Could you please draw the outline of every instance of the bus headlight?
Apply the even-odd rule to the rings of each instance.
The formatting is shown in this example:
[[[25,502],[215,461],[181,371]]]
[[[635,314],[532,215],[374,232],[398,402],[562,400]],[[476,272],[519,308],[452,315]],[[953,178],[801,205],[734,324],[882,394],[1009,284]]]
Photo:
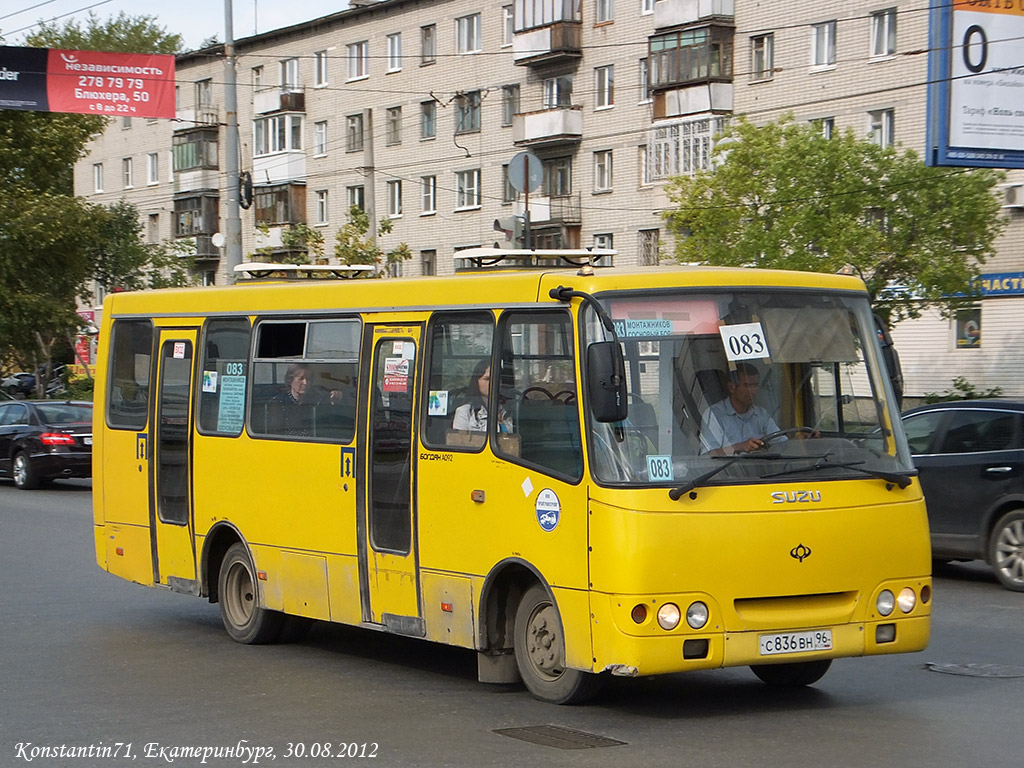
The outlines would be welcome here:
[[[897,603],[901,611],[906,614],[912,611],[916,604],[917,598],[915,592],[910,588],[908,587],[901,590],[897,599]]]
[[[693,629],[701,629],[706,625],[709,619],[709,610],[706,604],[700,601],[696,601],[689,606],[687,610],[686,617],[687,624]]]
[[[659,609],[657,613],[657,620],[660,627],[666,630],[673,630],[679,623],[681,619],[681,612],[677,605],[673,603],[665,603]]]
[[[881,592],[877,598],[876,607],[879,614],[883,616],[889,616],[893,611],[895,607],[895,599],[893,593],[887,589]]]

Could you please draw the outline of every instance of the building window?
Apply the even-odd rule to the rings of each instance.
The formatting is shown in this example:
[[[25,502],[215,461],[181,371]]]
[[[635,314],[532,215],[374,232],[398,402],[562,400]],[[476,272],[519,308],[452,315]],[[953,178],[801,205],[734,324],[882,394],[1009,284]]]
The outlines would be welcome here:
[[[436,213],[436,176],[421,176],[421,196],[422,214],[432,214]]]
[[[93,166],[94,192],[99,193],[104,191],[103,167],[103,163],[95,163]]]
[[[302,139],[304,118],[298,114],[278,114],[271,116],[254,120],[254,157],[289,151],[300,151],[304,148]]]
[[[280,85],[282,91],[294,91],[300,88],[300,81],[299,58],[290,58],[279,61],[280,67]]]
[[[596,84],[596,108],[601,109],[610,107],[614,105],[614,65],[608,65],[595,68]]]
[[[402,113],[401,107],[394,107],[386,109],[386,133],[385,137],[386,145],[396,145],[401,143],[401,135]]]
[[[316,196],[316,224],[320,225],[324,225],[328,223],[328,190],[317,190],[315,194]]]
[[[692,175],[699,171],[710,170],[714,136],[725,131],[727,120],[723,117],[712,117],[677,121],[652,127],[648,144],[647,171],[646,181],[660,181],[674,175]]]
[[[402,216],[402,180],[392,180],[387,182],[387,213],[390,218],[397,218]]]
[[[148,153],[148,184],[154,185],[159,183],[159,153]]]
[[[612,150],[598,151],[594,153],[594,192],[607,192],[612,190],[613,186],[613,154]]]
[[[433,64],[436,60],[437,51],[436,46],[436,25],[428,25],[421,28],[421,65]]]
[[[402,37],[401,33],[396,33],[387,36],[387,72],[396,72],[402,70]]]
[[[363,148],[363,115],[359,114],[346,116],[346,152],[352,152],[361,151]]]
[[[544,161],[542,192],[544,196],[553,197],[569,197],[572,193],[571,157],[560,157]]]
[[[212,79],[205,79],[195,82],[195,109],[200,110],[213,106]]]
[[[638,261],[641,266],[657,266],[659,262],[659,240],[660,234],[658,229],[647,229],[638,231]]]
[[[727,80],[732,78],[733,39],[734,33],[732,28],[717,26],[707,26],[699,28],[690,29],[649,37],[648,56],[651,82],[654,87],[671,86],[714,79]]]
[[[650,102],[652,98],[651,94],[649,72],[649,63],[647,57],[639,59],[639,83],[640,103]]]
[[[518,83],[502,86],[502,126],[511,126],[514,121],[514,117],[520,110],[520,86]]]
[[[572,101],[573,81],[571,76],[561,76],[545,79],[543,85],[543,108],[550,109],[572,106]]]
[[[514,36],[514,11],[512,5],[507,5],[502,7],[502,46],[505,47],[512,45]]]
[[[328,146],[327,125],[327,121],[319,121],[314,124],[314,154],[318,156],[326,155]]]
[[[363,185],[347,186],[348,208],[356,207],[361,210],[365,210],[365,189]]]
[[[812,25],[812,65],[817,68],[833,67],[836,62],[836,20]]]
[[[822,138],[829,139],[833,138],[835,127],[835,117],[824,117],[822,118],[817,118],[810,121],[812,125],[818,129]]]
[[[456,19],[456,49],[459,54],[473,53],[481,51],[481,15],[477,13]]]
[[[514,32],[521,32],[536,28],[548,27],[559,22],[580,22],[582,18],[581,0],[516,0],[514,16]]]
[[[641,0],[641,14],[644,15],[653,13],[654,11],[655,0]]]
[[[369,73],[369,44],[367,40],[347,45],[348,57],[348,80],[352,80],[361,79],[367,77]]]
[[[263,84],[264,67],[260,65],[251,68],[251,79],[252,87],[254,92],[262,90]]]
[[[600,24],[613,21],[614,17],[614,0],[595,0],[596,4],[596,23]]]
[[[472,91],[467,93],[460,93],[456,99],[456,127],[455,131],[457,134],[480,131],[481,126],[481,91]]]
[[[512,184],[509,175],[509,164],[502,164],[502,187],[503,191],[502,198],[503,203],[509,203],[518,200],[520,193]]]
[[[969,308],[957,310],[955,316],[955,345],[957,349],[981,348],[981,305]]]
[[[594,247],[601,249],[613,249],[613,235],[609,233],[604,234],[594,234]]]
[[[773,59],[774,53],[774,40],[773,33],[750,37],[751,45],[751,79],[756,81],[772,79],[773,75],[774,63]]]
[[[255,223],[274,226],[305,222],[306,200],[306,185],[292,184],[284,184],[272,186],[257,187],[254,192],[254,202],[253,206]]]
[[[878,110],[869,112],[869,140],[883,148],[893,147],[894,143],[894,109],[890,109]]]
[[[871,13],[871,57],[877,57],[892,56],[896,51],[897,10],[894,8],[884,10]]]
[[[214,129],[203,129],[176,133],[172,137],[172,168],[174,172],[179,172],[198,169],[207,169],[214,170],[218,168],[218,132]]]
[[[217,231],[219,220],[218,216],[219,202],[218,198],[214,196],[194,196],[174,199],[173,235],[177,238],[184,237],[191,237],[204,234],[212,234]]]
[[[432,276],[436,274],[436,250],[430,249],[432,250],[422,250],[420,253],[422,276]]]
[[[315,52],[314,57],[314,83],[315,87],[322,87],[328,85],[328,52],[324,50]]]
[[[152,243],[158,243],[160,240],[159,214],[149,214],[147,220],[147,242]]]
[[[477,208],[481,205],[480,176],[480,168],[466,171],[456,172],[456,209]]]
[[[421,102],[421,139],[433,139],[436,135],[436,101]]]
[[[127,158],[123,158],[122,162],[123,176],[123,187],[127,189],[133,187],[133,159],[129,157]]]
[[[639,145],[638,150],[639,178],[641,187],[648,186],[652,183],[650,172],[650,164],[648,158],[648,145]]]

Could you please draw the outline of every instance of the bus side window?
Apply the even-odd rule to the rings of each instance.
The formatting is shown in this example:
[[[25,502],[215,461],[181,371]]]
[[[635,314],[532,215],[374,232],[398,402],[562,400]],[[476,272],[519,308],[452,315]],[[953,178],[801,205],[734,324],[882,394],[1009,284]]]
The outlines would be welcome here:
[[[495,320],[490,312],[445,312],[435,314],[431,320],[429,333],[428,365],[429,374],[424,393],[426,401],[421,411],[425,414],[422,435],[423,444],[429,447],[447,450],[457,449],[480,450],[486,444],[487,432],[458,431],[453,428],[455,413],[459,406],[468,403],[472,397],[471,380],[473,372],[479,364],[491,360]]]
[[[500,329],[501,347],[498,352],[501,365],[498,396],[500,400],[511,406],[518,440],[506,447],[499,441],[498,450],[508,458],[540,466],[553,474],[578,479],[582,473],[582,452],[580,432],[579,411],[571,317],[566,312],[509,312],[502,315]]]
[[[248,379],[248,366],[250,343],[250,325],[247,318],[209,320],[205,326],[202,347],[202,358],[198,398],[198,429],[200,433],[234,436],[241,434],[244,423],[244,408]]]
[[[107,405],[107,423],[113,428],[131,429],[138,430],[145,428],[147,422],[149,378],[153,341],[153,324],[147,320],[117,320],[113,324]]]

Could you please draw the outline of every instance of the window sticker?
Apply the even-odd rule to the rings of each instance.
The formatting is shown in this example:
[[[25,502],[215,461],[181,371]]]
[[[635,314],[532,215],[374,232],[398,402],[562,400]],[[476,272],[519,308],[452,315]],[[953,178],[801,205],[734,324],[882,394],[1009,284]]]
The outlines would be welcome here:
[[[538,495],[536,502],[536,513],[538,522],[540,526],[544,531],[549,532],[554,531],[559,522],[561,509],[559,499],[556,493],[550,489],[543,489]]]
[[[202,392],[207,393],[217,393],[218,376],[218,372],[214,371],[203,371]]]
[[[673,331],[672,321],[668,319],[626,319],[622,320],[615,320],[614,323],[617,335],[621,337],[641,337],[670,336]]]
[[[737,361],[751,359],[766,359],[770,358],[766,337],[760,322],[721,326],[719,330],[724,344],[726,354],[728,361]]]
[[[220,394],[219,398],[217,432],[240,433],[243,427],[246,383],[246,377],[238,375],[225,375],[220,378]]]
[[[449,392],[446,390],[433,390],[429,392],[428,411],[428,416],[448,416],[448,400]]]
[[[674,474],[672,460],[672,456],[662,455],[647,455],[646,458],[648,475],[648,479],[653,482],[662,481],[674,481]]]

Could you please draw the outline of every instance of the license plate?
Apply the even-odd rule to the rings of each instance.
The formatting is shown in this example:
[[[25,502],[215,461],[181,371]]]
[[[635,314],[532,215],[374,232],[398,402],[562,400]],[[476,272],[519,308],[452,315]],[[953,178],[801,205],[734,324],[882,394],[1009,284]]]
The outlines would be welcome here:
[[[760,635],[760,655],[771,655],[832,650],[832,630],[814,630],[801,632],[764,635]]]
[[[93,443],[93,439],[91,436],[87,436],[82,438],[85,445],[90,445],[90,447]]]

